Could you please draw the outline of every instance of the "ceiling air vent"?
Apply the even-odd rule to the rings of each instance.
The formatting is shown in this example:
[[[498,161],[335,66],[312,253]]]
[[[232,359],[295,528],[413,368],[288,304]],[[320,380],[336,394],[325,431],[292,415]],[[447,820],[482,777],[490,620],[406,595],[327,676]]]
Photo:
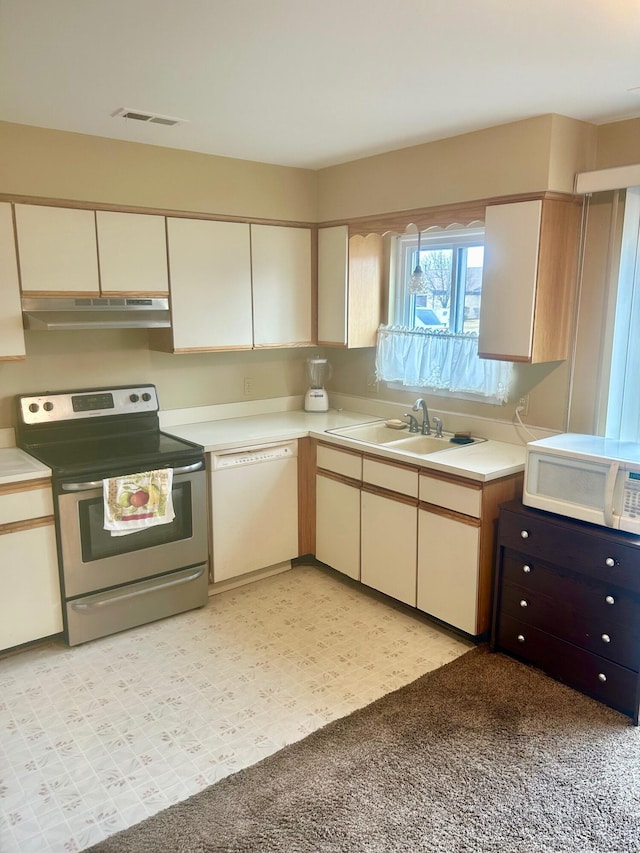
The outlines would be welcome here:
[[[125,119],[132,120],[154,124],[159,124],[167,126],[175,126],[186,122],[187,120],[179,118],[167,116],[126,108],[119,108],[116,112],[112,113],[112,117],[120,117]]]

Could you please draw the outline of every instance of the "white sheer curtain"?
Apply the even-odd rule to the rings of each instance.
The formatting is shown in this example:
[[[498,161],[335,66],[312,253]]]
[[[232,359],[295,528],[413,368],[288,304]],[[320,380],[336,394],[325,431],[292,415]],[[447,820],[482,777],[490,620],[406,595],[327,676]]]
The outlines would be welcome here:
[[[478,358],[478,337],[474,334],[453,334],[399,326],[383,325],[379,327],[376,358],[376,373],[379,380],[396,383],[413,388],[427,388],[479,395],[500,403],[506,403],[513,372],[513,363]]]

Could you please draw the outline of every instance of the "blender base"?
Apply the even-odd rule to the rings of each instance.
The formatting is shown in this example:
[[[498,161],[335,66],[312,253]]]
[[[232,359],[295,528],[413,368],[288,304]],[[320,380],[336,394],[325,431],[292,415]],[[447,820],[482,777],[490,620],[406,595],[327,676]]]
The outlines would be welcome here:
[[[323,388],[311,388],[306,392],[304,404],[304,410],[308,412],[324,412],[328,411],[329,407],[328,392]]]

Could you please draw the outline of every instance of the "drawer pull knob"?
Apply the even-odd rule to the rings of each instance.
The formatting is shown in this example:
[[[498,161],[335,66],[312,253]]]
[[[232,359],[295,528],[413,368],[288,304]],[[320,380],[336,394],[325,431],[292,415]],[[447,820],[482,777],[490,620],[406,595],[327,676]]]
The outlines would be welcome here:
[[[524,566],[523,564],[523,572],[525,573],[529,573],[531,572],[531,568],[530,566],[525,564]]]
[[[611,639],[609,635],[605,633],[601,635],[601,638],[604,643],[610,643],[611,641]]]
[[[520,599],[520,605],[522,608],[526,608],[528,606],[528,602],[526,600],[522,599],[521,601]]]
[[[615,561],[612,557],[608,557],[607,559],[606,557],[605,563],[607,567],[614,567],[615,565]]]
[[[523,643],[525,642],[525,638],[524,635],[520,634],[517,637],[518,642]]]
[[[614,605],[615,603],[615,599],[613,596],[609,595],[607,595],[605,599],[606,603],[610,605]]]
[[[607,680],[607,676],[603,673],[599,673],[598,676],[599,681],[604,682],[608,681]]]
[[[529,532],[526,530],[522,530],[520,534],[521,538],[526,539],[529,537]]]

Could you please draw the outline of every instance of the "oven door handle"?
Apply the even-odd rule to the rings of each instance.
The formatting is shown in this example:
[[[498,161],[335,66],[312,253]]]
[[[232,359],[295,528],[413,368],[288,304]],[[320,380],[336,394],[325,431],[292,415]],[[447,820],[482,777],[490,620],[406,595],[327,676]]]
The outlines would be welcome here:
[[[96,596],[92,596],[93,600],[85,602],[79,601],[74,601],[70,602],[71,607],[78,611],[85,611],[119,603],[125,600],[172,587],[183,585],[191,582],[201,577],[205,570],[206,564],[198,566],[191,574],[169,581],[163,581],[153,585],[145,585],[144,587],[128,592],[105,593],[103,597]]]
[[[77,483],[65,483],[61,484],[61,489],[65,491],[74,492],[93,490],[103,487],[103,480],[89,481]],[[174,468],[173,471],[174,476],[190,473],[199,470],[204,466],[200,459],[198,462],[188,465]]]

